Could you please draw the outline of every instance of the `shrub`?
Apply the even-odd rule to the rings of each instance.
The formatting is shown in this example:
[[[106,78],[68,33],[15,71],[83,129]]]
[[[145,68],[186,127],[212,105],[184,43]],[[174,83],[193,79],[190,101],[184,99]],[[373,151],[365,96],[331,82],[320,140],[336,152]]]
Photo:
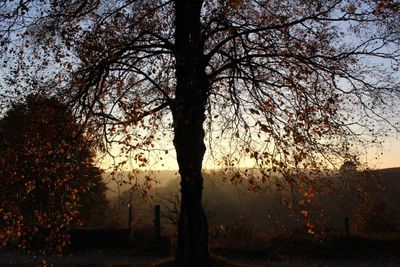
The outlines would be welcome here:
[[[372,234],[373,233],[384,233],[393,232],[397,230],[398,226],[394,215],[394,211],[385,198],[385,197],[380,194],[366,194],[363,198],[362,203],[354,210],[353,215],[353,221],[352,226],[354,231],[358,233]]]

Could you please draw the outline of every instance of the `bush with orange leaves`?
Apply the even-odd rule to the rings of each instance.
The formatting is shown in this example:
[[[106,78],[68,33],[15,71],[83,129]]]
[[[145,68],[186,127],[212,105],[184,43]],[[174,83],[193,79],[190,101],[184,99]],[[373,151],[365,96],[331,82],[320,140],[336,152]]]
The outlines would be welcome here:
[[[94,207],[106,204],[104,192],[105,186],[101,179],[101,172],[94,164],[93,145],[85,135],[69,110],[56,99],[50,99],[32,95],[27,98],[26,102],[15,104],[0,121],[0,244],[5,245],[11,241],[17,242],[19,248],[35,254],[43,254],[52,251],[61,251],[69,242],[68,230],[71,225],[79,224],[80,212],[82,208],[82,202],[92,202]],[[92,194],[94,189],[98,190],[97,194]]]

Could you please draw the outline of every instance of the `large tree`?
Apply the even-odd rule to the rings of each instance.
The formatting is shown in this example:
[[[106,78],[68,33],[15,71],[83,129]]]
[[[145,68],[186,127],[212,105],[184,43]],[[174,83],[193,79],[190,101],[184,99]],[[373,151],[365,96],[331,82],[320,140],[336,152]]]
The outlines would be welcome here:
[[[95,164],[94,146],[70,112],[64,105],[54,98],[48,99],[35,95],[30,95],[25,102],[17,103],[12,106],[0,121],[0,216],[1,220],[0,233],[0,242],[5,242],[16,239],[20,248],[36,253],[45,253],[51,250],[61,250],[68,242],[68,231],[71,226],[96,223],[99,217],[107,211],[107,202],[105,196],[106,187],[102,179],[102,172]]]
[[[106,143],[122,145],[122,151],[143,166],[149,161],[142,149],[157,149],[157,140],[167,135],[165,129],[172,129],[174,145],[181,178],[181,207],[176,264],[180,266],[207,266],[208,259],[207,222],[202,206],[202,164],[206,149],[205,136],[207,127],[207,143],[215,156],[228,166],[237,166],[244,157],[261,169],[259,174],[244,172],[250,186],[256,188],[259,181],[275,183],[278,189],[284,187],[280,181],[269,178],[279,172],[291,189],[296,189],[299,182],[314,184],[318,180],[312,172],[296,176],[292,169],[318,169],[323,162],[336,163],[336,156],[350,157],[349,144],[362,138],[366,128],[375,137],[383,124],[396,127],[396,111],[389,108],[398,98],[399,36],[399,2],[391,0],[327,0],[289,1],[237,0],[191,0],[59,1],[6,1],[2,7],[1,32],[4,43],[3,50],[19,58],[14,62],[7,62],[13,76],[8,82],[12,85],[31,75],[33,66],[37,75],[55,74],[54,78],[59,84],[57,92],[73,103],[87,123],[98,125]],[[4,96],[15,95],[13,91],[5,91]],[[309,185],[303,195],[311,195]],[[56,65],[64,68],[55,70]]]

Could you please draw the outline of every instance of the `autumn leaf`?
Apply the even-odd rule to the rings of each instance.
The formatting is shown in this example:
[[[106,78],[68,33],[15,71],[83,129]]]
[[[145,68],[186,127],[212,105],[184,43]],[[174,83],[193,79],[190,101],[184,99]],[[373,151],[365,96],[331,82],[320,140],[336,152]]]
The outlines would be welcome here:
[[[234,8],[240,8],[241,4],[242,4],[242,0],[225,0],[228,1],[229,5]]]
[[[301,210],[301,213],[304,217],[308,217],[309,213],[307,210]]]

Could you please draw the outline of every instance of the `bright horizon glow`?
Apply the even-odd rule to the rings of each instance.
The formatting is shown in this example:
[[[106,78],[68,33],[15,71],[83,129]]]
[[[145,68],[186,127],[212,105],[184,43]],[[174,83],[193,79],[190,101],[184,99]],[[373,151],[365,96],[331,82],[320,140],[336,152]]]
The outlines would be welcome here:
[[[382,169],[389,168],[400,167],[400,138],[398,137],[392,137],[390,138],[386,138],[383,147],[382,151],[373,151],[369,151],[367,161],[369,163],[370,167],[377,169]],[[376,158],[375,160],[375,155],[382,153],[381,152],[384,154],[380,155],[377,160]]]
[[[364,157],[360,158],[361,162],[366,162],[370,168],[375,169],[380,169],[393,168],[400,167],[400,135],[395,137],[388,137],[384,139],[385,141],[381,149],[377,148],[368,150]],[[140,168],[132,164],[127,163],[126,168],[127,172],[134,169],[145,170],[171,170],[176,171],[178,170],[178,166],[175,154],[175,152],[170,150],[169,154],[163,156],[163,160],[159,162],[150,163],[148,167],[144,168]],[[203,169],[206,170],[222,168],[220,166],[216,165],[206,152],[205,158],[203,162]],[[110,159],[105,159],[100,163],[100,167],[106,170],[112,166]],[[247,167],[251,168],[252,167],[249,160],[249,164]],[[115,152],[118,150],[114,150]]]

